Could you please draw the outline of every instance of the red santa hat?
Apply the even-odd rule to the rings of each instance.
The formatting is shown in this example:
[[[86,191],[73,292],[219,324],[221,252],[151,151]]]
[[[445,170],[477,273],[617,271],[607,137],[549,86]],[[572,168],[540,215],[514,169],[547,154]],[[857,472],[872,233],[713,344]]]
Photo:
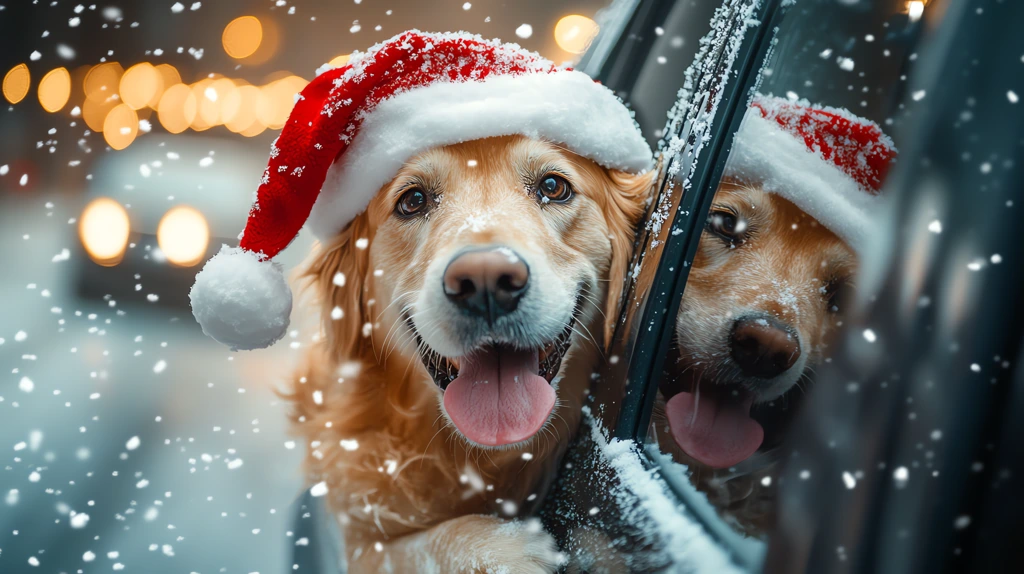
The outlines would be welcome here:
[[[812,105],[807,100],[793,101],[776,97],[757,95],[752,103],[737,134],[725,171],[726,176],[743,184],[752,184],[788,199],[857,250],[863,250],[870,235],[881,199],[878,195],[889,167],[898,152],[892,141],[875,123],[842,109]]]
[[[464,33],[430,34],[412,30],[355,55],[341,68],[324,67],[300,95],[279,137],[275,140],[238,248],[225,247],[205,264],[189,294],[194,315],[206,334],[236,350],[268,347],[285,335],[293,300],[279,264],[272,262],[306,224],[321,241],[335,235],[366,208],[373,196],[411,157],[430,148],[490,137],[519,134],[555,142],[608,168],[638,173],[651,167],[652,154],[631,113],[612,92],[581,72],[561,67],[514,44],[507,44]]]

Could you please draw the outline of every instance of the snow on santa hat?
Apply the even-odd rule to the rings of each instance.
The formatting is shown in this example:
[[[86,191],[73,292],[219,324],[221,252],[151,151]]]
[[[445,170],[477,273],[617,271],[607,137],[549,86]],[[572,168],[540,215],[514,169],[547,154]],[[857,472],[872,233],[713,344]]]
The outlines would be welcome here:
[[[843,109],[812,105],[807,100],[793,101],[777,97],[758,95],[754,99],[737,134],[725,171],[726,177],[747,184],[756,184],[767,192],[776,193],[792,202],[857,250],[863,249],[871,232],[881,199],[878,195],[885,176],[897,152],[892,140],[874,123]]]
[[[274,143],[238,248],[225,247],[205,264],[189,294],[194,315],[206,334],[236,350],[268,347],[286,334],[293,299],[280,265],[271,261],[307,225],[320,240],[331,238],[367,207],[373,196],[411,157],[430,148],[490,137],[519,134],[555,142],[605,167],[636,173],[650,168],[653,156],[631,113],[613,93],[579,71],[563,68],[518,46],[463,33],[431,34],[414,30],[400,34],[362,53],[355,53],[342,68],[324,67],[300,95],[279,137]]]

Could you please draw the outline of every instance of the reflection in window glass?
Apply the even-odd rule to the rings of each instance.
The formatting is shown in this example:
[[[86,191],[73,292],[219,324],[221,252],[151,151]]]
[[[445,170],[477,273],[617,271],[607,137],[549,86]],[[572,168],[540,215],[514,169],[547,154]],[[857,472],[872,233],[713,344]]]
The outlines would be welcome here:
[[[700,37],[706,33],[706,24],[720,3],[694,0],[681,0],[674,4],[663,24],[654,29],[655,41],[650,54],[643,63],[632,90],[627,96],[636,113],[636,120],[653,146],[664,134],[666,115],[678,97],[678,90],[683,87],[684,72],[697,55]]]
[[[829,351],[843,327],[846,307],[856,286],[858,264],[874,233],[883,181],[898,152],[890,135],[909,114],[903,105],[907,75],[912,73],[916,46],[927,18],[911,18],[902,0],[850,1],[810,0],[789,8],[732,146],[688,278],[675,327],[673,352],[661,382],[647,439],[664,472],[702,492],[721,517],[741,535],[765,538],[774,526],[780,464],[794,454],[787,449],[787,431],[814,386],[814,370],[830,360]],[[921,98],[911,93],[910,103]]]

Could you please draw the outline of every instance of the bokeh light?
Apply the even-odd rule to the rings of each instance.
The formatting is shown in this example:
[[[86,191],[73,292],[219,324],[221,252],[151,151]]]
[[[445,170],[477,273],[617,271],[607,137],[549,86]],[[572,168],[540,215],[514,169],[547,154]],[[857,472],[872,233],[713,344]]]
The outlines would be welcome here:
[[[263,38],[263,28],[260,20],[253,16],[242,16],[231,21],[225,28],[222,35],[222,42],[225,52],[231,57],[237,59],[243,59],[252,55],[258,50]]]
[[[162,90],[163,77],[151,63],[144,62],[135,65],[126,70],[119,80],[119,94],[122,101],[134,110],[138,110],[147,106],[157,97]]]
[[[290,75],[261,87],[261,97],[257,100],[256,113],[257,119],[269,129],[281,129],[287,120],[295,101],[295,94],[301,92],[309,82],[304,79],[295,75]]]
[[[926,3],[924,0],[911,0],[907,2],[907,10],[910,21],[915,22],[921,19],[923,15]]]
[[[196,108],[197,112],[190,123],[190,127],[196,131],[204,131],[211,128],[216,124],[209,119],[215,119],[217,115],[216,92],[212,90],[208,93],[207,88],[210,88],[214,81],[212,78],[205,78],[191,85],[191,90],[196,103]]]
[[[89,128],[95,132],[102,132],[104,128],[104,122],[109,112],[115,107],[121,103],[115,93],[106,99],[98,101],[90,98],[86,98],[81,108],[83,118]]]
[[[38,95],[39,101],[44,110],[51,113],[57,112],[65,106],[69,99],[71,91],[71,76],[66,68],[61,67],[50,71],[41,79],[38,88]]]
[[[116,150],[121,150],[129,146],[134,140],[138,134],[139,122],[137,114],[131,107],[122,103],[111,109],[104,120],[103,127],[104,138],[109,146]]]
[[[160,91],[154,95],[148,105],[156,110],[161,99],[164,91],[177,84],[181,83],[181,78],[179,73],[175,67],[169,64],[161,64],[155,67],[156,71],[160,74],[162,80]]]
[[[8,71],[4,77],[2,85],[2,89],[5,99],[12,104],[16,104],[26,97],[30,89],[31,77],[29,70],[26,64],[22,63],[15,66]]]
[[[79,235],[82,243],[90,258],[99,265],[114,266],[122,260],[128,242],[130,231],[130,225],[127,212],[120,204],[110,198],[102,197],[94,200],[87,205],[79,219]]]
[[[330,65],[336,68],[339,68],[347,64],[352,55],[349,54],[344,54],[335,57],[328,62]]]
[[[175,134],[180,133],[187,129],[196,116],[197,110],[197,102],[190,87],[184,84],[178,83],[167,89],[161,98],[157,107],[159,122],[169,132]]]
[[[261,91],[257,87],[249,85],[243,85],[233,92],[233,97],[237,99],[237,109],[232,115],[225,111],[224,118],[225,127],[235,133],[245,133],[255,125],[261,127],[257,133],[261,133],[266,127],[257,121],[256,112],[257,102],[261,96]],[[229,107],[227,102],[225,108]]]
[[[83,82],[84,91],[87,98],[99,102],[103,102],[117,93],[121,77],[124,71],[121,65],[116,62],[109,62],[96,65],[87,73]]]
[[[589,47],[590,43],[599,31],[599,27],[595,21],[585,16],[579,15],[569,15],[560,19],[555,26],[554,35],[556,42],[562,49],[573,54],[582,54]]]
[[[157,242],[168,261],[175,265],[186,267],[194,266],[202,260],[206,252],[209,242],[209,229],[206,220],[198,210],[188,206],[177,206],[168,211],[162,218],[157,228]]]

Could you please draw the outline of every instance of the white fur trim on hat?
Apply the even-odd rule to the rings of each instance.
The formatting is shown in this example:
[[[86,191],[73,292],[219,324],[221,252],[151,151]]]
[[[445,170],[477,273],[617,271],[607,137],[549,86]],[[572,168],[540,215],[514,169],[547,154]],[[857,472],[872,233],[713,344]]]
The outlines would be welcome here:
[[[292,295],[279,263],[261,259],[257,253],[224,245],[218,253],[205,264],[189,294],[193,313],[205,334],[234,350],[249,350],[268,347],[283,337],[287,331],[292,305]]]
[[[366,116],[351,146],[331,168],[307,223],[318,239],[330,238],[364,209],[378,190],[395,175],[407,160],[431,148],[491,137],[520,134],[561,144],[605,167],[639,173],[652,167],[652,154],[630,112],[612,92],[581,72],[568,70],[549,73],[534,73],[515,76],[497,75],[481,81],[461,82],[442,82],[404,92],[381,103]]]
[[[748,184],[756,184],[767,192],[776,193],[792,202],[858,251],[863,249],[871,232],[872,222],[883,199],[865,190],[852,178],[835,165],[809,150],[803,140],[785,131],[774,121],[765,119],[748,111],[735,138],[733,148],[726,166],[726,176]]]

